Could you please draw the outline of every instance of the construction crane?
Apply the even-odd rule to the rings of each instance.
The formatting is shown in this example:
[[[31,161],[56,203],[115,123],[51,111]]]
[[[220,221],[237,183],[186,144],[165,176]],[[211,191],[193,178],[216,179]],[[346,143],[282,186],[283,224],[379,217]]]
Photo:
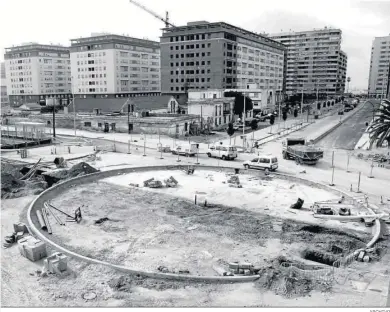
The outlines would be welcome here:
[[[171,27],[176,27],[176,26],[169,22],[169,12],[166,12],[166,16],[165,19],[156,13],[149,9],[144,6],[138,2],[133,0],[129,0],[129,1],[138,7],[149,13],[155,17],[156,18],[164,22],[166,28]]]

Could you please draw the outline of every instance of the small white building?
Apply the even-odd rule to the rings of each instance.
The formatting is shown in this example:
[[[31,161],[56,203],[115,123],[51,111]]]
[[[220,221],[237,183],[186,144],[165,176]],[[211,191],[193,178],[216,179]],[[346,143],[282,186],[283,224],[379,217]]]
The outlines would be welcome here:
[[[188,90],[188,114],[192,115],[196,115],[200,116],[201,120],[202,127],[204,127],[212,129],[216,129],[224,127],[230,122],[233,121],[234,117],[233,109],[234,107],[234,98],[228,97],[224,97],[224,91],[217,89],[211,89],[202,91],[196,90]]]

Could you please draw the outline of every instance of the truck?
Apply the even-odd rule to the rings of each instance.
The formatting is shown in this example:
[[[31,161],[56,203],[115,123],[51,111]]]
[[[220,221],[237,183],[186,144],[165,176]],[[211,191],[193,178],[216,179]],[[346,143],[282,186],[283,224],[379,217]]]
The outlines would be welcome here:
[[[323,158],[324,153],[322,149],[312,146],[308,145],[304,138],[287,138],[283,143],[283,159],[291,159],[295,160],[297,164],[301,164],[314,165],[318,162],[319,159]]]
[[[192,157],[196,155],[198,153],[199,145],[200,144],[191,144],[187,147],[183,147],[179,145],[177,146],[171,151],[173,155],[180,155],[188,157]]]

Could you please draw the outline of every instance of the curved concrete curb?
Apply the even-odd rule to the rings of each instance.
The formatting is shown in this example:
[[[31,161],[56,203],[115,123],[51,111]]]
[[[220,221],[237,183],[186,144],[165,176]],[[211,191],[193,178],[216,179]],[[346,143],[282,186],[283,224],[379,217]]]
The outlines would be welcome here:
[[[65,181],[50,188],[41,193],[29,206],[27,214],[27,219],[31,232],[45,242],[52,246],[53,248],[79,260],[100,265],[104,265],[123,272],[134,275],[139,275],[152,278],[173,280],[180,281],[197,281],[210,282],[227,283],[250,282],[254,281],[260,277],[259,275],[249,276],[230,277],[216,276],[201,276],[187,275],[159,273],[137,270],[84,256],[70,250],[55,243],[47,236],[36,227],[37,221],[35,212],[38,208],[43,207],[44,202],[56,196],[65,190],[79,184],[83,184],[114,176],[137,172],[150,171],[169,169],[178,170],[186,166],[174,165],[165,165],[161,166],[153,166],[126,168],[117,169],[99,172],[75,178]],[[307,184],[316,185],[317,187],[329,189],[345,196],[350,197],[346,194],[322,184],[288,175],[278,173],[277,176]],[[231,167],[203,166],[201,165],[196,167],[203,170],[210,169],[220,171],[231,171],[235,169]]]
[[[123,272],[134,275],[139,275],[152,278],[173,280],[180,281],[194,281],[226,283],[251,282],[256,280],[260,277],[259,275],[247,276],[225,276],[201,276],[159,273],[131,269],[123,266],[111,264],[111,263],[84,256],[72,251],[53,242],[35,226],[36,222],[36,218],[33,212],[40,207],[42,207],[44,202],[51,198],[62,191],[68,188],[73,187],[77,184],[82,184],[95,181],[98,179],[103,179],[107,177],[135,172],[168,169],[179,169],[184,166],[168,166],[155,166],[131,168],[119,169],[101,172],[74,178],[63,182],[52,187],[46,190],[37,197],[31,204],[28,209],[27,216],[29,227],[32,233],[38,237],[43,241],[47,243],[57,250],[62,252],[67,255],[82,261],[102,265],[104,265]],[[214,169],[220,169],[222,168],[205,166]],[[226,168],[225,169],[231,170],[234,168]]]

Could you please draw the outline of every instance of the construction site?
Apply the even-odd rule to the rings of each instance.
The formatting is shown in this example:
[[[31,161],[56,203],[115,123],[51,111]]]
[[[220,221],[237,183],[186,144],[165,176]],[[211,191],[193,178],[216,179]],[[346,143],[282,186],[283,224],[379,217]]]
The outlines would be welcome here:
[[[90,106],[85,112],[73,105],[57,115],[53,105],[53,115],[41,113],[3,117],[1,129],[1,276],[1,307],[373,307],[382,308],[390,305],[390,174],[390,158],[388,148],[368,148],[370,141],[365,117],[355,121],[354,116],[368,109],[364,103],[351,113],[324,103],[323,112],[309,121],[309,110],[303,115],[304,93],[302,89],[301,114],[281,113],[280,103],[278,121],[273,117],[258,126],[246,127],[245,118],[235,134],[224,131],[213,135],[203,124],[203,116],[185,114],[185,105],[180,106],[174,97],[160,107],[165,112],[141,109],[130,116],[130,105],[120,98],[120,108],[110,112]],[[132,4],[163,22],[166,28],[174,27],[167,13],[164,18],[134,0],[129,0]],[[183,77],[174,90],[188,92],[188,79]],[[334,145],[336,138],[342,147],[348,144],[361,146],[347,150]],[[342,130],[348,120],[353,120],[353,131]],[[106,104],[106,99],[101,97],[99,102]]]

